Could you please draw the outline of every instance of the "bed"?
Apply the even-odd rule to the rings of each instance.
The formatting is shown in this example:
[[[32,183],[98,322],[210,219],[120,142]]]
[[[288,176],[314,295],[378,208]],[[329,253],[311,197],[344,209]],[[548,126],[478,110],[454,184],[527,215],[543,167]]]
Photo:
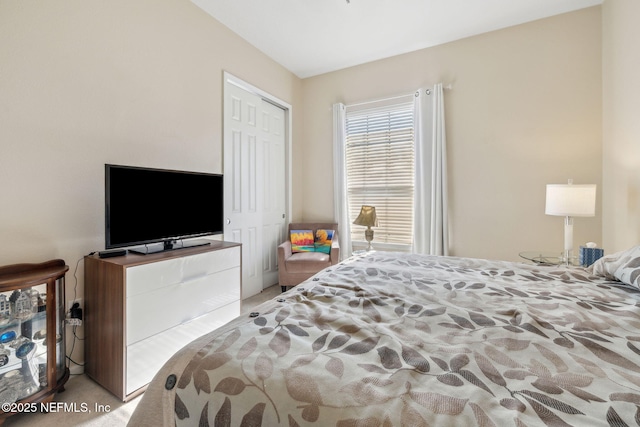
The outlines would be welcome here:
[[[143,396],[129,422],[129,426],[249,425],[254,426],[608,426],[640,425],[640,289],[640,246],[601,259],[588,269],[463,258],[380,252],[354,257],[326,269],[279,297],[258,307],[255,313],[239,318],[183,348],[158,373]]]

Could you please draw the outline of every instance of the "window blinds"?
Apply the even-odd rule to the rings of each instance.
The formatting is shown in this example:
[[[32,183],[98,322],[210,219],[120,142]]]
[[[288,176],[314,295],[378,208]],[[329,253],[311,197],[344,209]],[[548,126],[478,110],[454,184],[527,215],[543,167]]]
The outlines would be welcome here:
[[[379,226],[374,228],[374,243],[386,243],[404,245],[412,245],[414,180],[414,123],[413,102],[403,102],[392,105],[346,112],[346,137],[345,150],[349,214],[352,221],[356,218],[362,205],[370,205],[375,207]],[[364,241],[364,227],[352,226],[352,241]]]

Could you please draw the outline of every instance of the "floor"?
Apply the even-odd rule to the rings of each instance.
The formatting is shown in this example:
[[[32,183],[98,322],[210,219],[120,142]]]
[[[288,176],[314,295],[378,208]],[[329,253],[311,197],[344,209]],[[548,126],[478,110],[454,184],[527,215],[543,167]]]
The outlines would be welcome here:
[[[125,426],[139,401],[140,396],[126,403],[122,402],[88,377],[83,374],[72,376],[65,385],[65,391],[58,394],[48,413],[21,413],[8,418],[2,427],[46,427],[59,426],[106,427]],[[243,300],[241,314],[250,313],[254,307],[277,296],[281,293],[281,288],[278,284],[261,291],[261,293]]]
[[[279,285],[275,285],[263,290],[261,293],[260,293],[244,300],[242,302],[241,314],[245,314],[251,312],[252,308],[264,302],[274,298],[281,294],[281,288]]]

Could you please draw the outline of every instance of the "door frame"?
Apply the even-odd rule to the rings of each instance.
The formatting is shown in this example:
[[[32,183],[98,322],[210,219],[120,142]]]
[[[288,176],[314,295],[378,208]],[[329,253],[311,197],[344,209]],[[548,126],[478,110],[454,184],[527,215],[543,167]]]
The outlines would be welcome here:
[[[285,181],[286,185],[285,194],[285,230],[288,225],[292,216],[292,126],[293,110],[292,106],[288,103],[257,87],[241,79],[226,71],[223,71],[222,94],[223,110],[224,112],[225,94],[225,83],[230,83],[246,91],[254,94],[260,97],[265,101],[274,105],[284,110],[285,130]],[[224,137],[225,133],[225,127],[224,114],[223,112],[222,129],[222,142],[223,154],[222,158],[223,162],[222,169],[224,172],[224,151],[226,142]]]

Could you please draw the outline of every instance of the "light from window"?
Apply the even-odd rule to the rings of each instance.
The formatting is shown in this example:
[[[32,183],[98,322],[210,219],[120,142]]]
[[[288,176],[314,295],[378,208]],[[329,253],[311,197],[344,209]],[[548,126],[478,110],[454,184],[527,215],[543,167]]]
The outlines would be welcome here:
[[[375,207],[379,226],[374,228],[374,246],[381,243],[411,247],[412,243],[414,183],[414,133],[413,102],[403,103],[356,111],[346,111],[346,133],[345,154],[347,177],[347,192],[350,219],[352,223],[359,213],[362,205],[370,205]],[[365,227],[351,225],[352,242],[365,241],[364,235]]]

